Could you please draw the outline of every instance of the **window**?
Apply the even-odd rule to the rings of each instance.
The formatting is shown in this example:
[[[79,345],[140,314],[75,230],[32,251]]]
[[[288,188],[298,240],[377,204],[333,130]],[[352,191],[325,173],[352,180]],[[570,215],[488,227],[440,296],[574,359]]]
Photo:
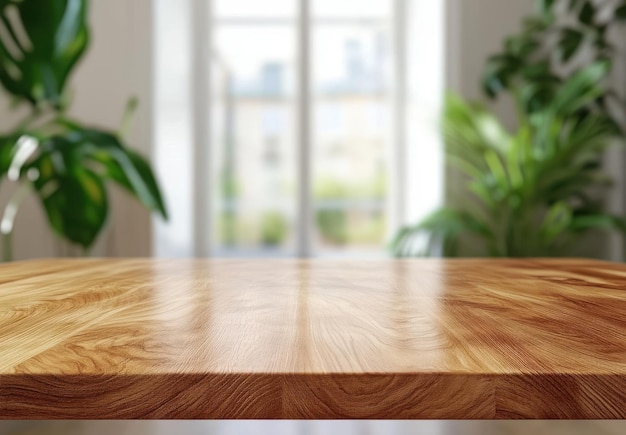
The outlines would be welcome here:
[[[156,118],[157,166],[161,173],[179,175],[177,182],[166,180],[165,192],[176,208],[171,225],[157,227],[157,254],[171,256],[184,255],[191,245],[196,255],[237,256],[305,256],[383,253],[390,234],[406,220],[408,135],[406,117],[411,109],[408,57],[408,3],[439,3],[433,0],[361,0],[354,2],[327,0],[188,0],[173,2],[158,0],[156,8]],[[191,151],[179,149],[172,142],[191,143]],[[181,37],[185,20],[192,32]],[[186,79],[190,88],[180,89]],[[188,64],[187,76],[180,72]]]
[[[391,39],[392,0],[375,0],[363,2],[341,2],[313,1],[310,24],[311,46],[313,124],[315,128],[311,131],[312,159],[313,213],[315,214],[313,247],[315,252],[332,253],[346,249],[364,251],[379,251],[384,245],[386,236],[387,206],[386,199],[391,194],[387,180],[389,170],[387,150],[392,148],[389,120],[392,109],[392,87],[391,83],[394,51]],[[371,128],[369,116],[371,107],[379,107],[381,117],[378,129]]]
[[[296,126],[297,118],[296,58],[297,42],[295,35],[295,0],[272,1],[266,2],[221,0],[215,2],[210,19],[213,43],[210,47],[212,75],[217,75],[210,92],[213,107],[224,107],[224,117],[213,116],[211,123],[214,139],[211,144],[211,170],[220,177],[213,187],[211,212],[214,224],[211,238],[213,255],[289,255],[295,250],[295,234],[298,230],[297,225]]]

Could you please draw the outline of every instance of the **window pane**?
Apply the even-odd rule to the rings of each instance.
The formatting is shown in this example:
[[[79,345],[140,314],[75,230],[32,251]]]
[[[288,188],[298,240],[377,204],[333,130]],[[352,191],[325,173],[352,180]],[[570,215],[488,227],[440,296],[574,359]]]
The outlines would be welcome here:
[[[244,25],[231,26],[223,25],[216,28],[214,62],[213,109],[214,137],[213,162],[216,178],[214,231],[218,254],[274,254],[288,249],[293,250],[294,222],[296,206],[295,185],[294,109],[293,105],[294,85],[294,70],[293,63],[295,44],[294,31],[290,26]]]
[[[215,0],[215,16],[218,18],[240,18],[245,17],[268,18],[294,18],[297,14],[297,6],[298,0]]]
[[[387,150],[390,145],[388,130],[390,109],[389,86],[390,53],[388,27],[378,24],[346,25],[318,25],[313,26],[313,59],[314,119],[313,128],[314,172],[313,189],[317,243],[317,249],[322,252],[348,248],[360,250],[381,249],[385,240],[386,218],[385,204],[387,180]]]
[[[167,257],[187,257],[193,254],[192,215],[193,217],[191,176],[186,176],[192,166],[191,130],[192,126],[191,100],[187,87],[192,75],[190,66],[192,55],[190,33],[183,30],[188,27],[191,20],[191,2],[187,0],[172,2],[168,0],[160,0],[154,3],[155,13],[155,44],[156,48],[154,76],[155,84],[154,105],[155,123],[155,171],[163,177],[161,181],[169,214],[168,222],[158,219],[154,219],[156,255]]]
[[[338,0],[311,0],[311,6],[312,16],[316,18],[349,18],[353,19],[370,18],[389,18],[391,15],[391,9],[392,5],[390,0],[360,0],[356,1]]]

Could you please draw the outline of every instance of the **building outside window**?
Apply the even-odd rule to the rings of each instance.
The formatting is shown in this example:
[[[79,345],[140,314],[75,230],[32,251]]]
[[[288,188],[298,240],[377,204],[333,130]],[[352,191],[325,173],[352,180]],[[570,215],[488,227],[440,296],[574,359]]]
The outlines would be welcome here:
[[[197,193],[205,189],[206,199],[195,194],[190,201],[207,202],[201,210],[191,210],[189,219],[206,223],[206,237],[200,242],[188,239],[186,245],[202,243],[200,251],[219,256],[319,256],[352,253],[382,255],[390,235],[402,220],[399,204],[405,177],[406,124],[409,108],[407,69],[407,2],[424,0],[366,0],[352,3],[323,0],[183,0],[177,7],[195,29],[185,44],[195,45],[181,62],[190,65],[189,77],[197,85],[182,103],[191,108],[190,122],[207,133],[193,138],[193,147],[202,147],[207,170],[198,186],[198,176],[190,182]],[[157,229],[157,252],[178,254],[173,229]],[[163,104],[157,110],[169,127],[159,126],[170,134],[157,132],[157,144],[163,137],[173,138],[172,130],[188,128],[167,118],[168,107]],[[167,69],[181,68],[156,61],[161,80],[157,79],[157,94],[167,95]],[[163,0],[157,6],[157,31],[169,32],[173,29],[159,30],[159,16],[174,7]],[[199,173],[197,153],[192,150],[186,157]],[[206,64],[198,64],[198,50],[205,55]]]

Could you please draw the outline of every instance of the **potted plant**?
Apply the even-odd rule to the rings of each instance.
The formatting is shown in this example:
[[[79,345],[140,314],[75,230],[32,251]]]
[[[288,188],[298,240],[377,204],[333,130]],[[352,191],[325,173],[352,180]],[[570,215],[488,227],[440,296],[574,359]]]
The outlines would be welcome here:
[[[546,0],[539,2],[539,13],[525,20],[523,32],[507,39],[503,51],[488,60],[482,87],[490,98],[495,98],[504,93],[512,95],[517,111],[518,128],[514,134],[509,133],[483,104],[466,102],[458,96],[448,95],[443,116],[442,129],[445,137],[447,161],[464,175],[470,200],[440,209],[420,223],[402,228],[391,243],[396,256],[440,254],[447,256],[459,255],[461,242],[469,235],[472,241],[480,240],[490,256],[558,256],[570,254],[584,233],[594,229],[626,230],[623,217],[606,213],[602,198],[612,182],[602,168],[603,152],[616,141],[624,138],[619,116],[626,106],[616,92],[609,87],[607,78],[612,68],[612,58],[616,51],[609,39],[610,30],[626,21],[626,3],[579,1],[562,2]]]
[[[147,160],[124,144],[121,134],[87,126],[80,121],[67,116],[69,101],[67,89],[70,76],[89,45],[89,26],[87,20],[88,0],[0,0],[0,25],[5,29],[0,34],[0,84],[18,103],[27,103],[31,113],[11,131],[0,134],[0,179],[7,179],[20,185],[3,211],[0,229],[4,240],[3,259],[12,259],[11,238],[14,223],[21,200],[28,194],[34,194],[40,201],[51,228],[57,235],[87,252],[103,229],[108,215],[108,198],[106,183],[113,182],[124,188],[147,208],[167,218],[166,210],[156,179]],[[126,118],[132,113],[136,102],[131,100],[128,106]]]

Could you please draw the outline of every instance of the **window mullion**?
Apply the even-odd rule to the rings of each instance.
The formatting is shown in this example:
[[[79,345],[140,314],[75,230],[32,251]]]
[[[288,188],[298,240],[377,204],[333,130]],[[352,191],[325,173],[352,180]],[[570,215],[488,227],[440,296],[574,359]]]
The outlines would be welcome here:
[[[192,77],[190,90],[192,103],[193,171],[193,226],[194,230],[193,251],[195,257],[205,257],[210,255],[211,247],[212,214],[211,209],[211,172],[210,157],[211,153],[210,114],[211,107],[210,88],[211,79],[210,56],[212,45],[212,6],[213,0],[192,0],[192,59],[191,64]]]
[[[310,43],[311,31],[310,0],[299,0],[299,17],[297,25],[298,51],[298,96],[297,100],[298,126],[297,138],[298,150],[297,154],[298,182],[298,224],[297,253],[299,257],[305,258],[312,255],[312,243],[311,236],[313,227],[312,222],[313,211],[311,193],[311,109],[312,105],[311,92],[311,56]]]
[[[407,86],[407,18],[408,14],[407,5],[407,0],[394,0],[393,8],[392,25],[393,77],[391,129],[391,145],[389,149],[388,170],[389,178],[388,182],[389,188],[388,197],[388,238],[393,235],[401,225],[405,224],[406,212],[404,205],[406,197],[405,187],[406,183],[405,169],[407,154],[406,150],[407,138],[406,112]]]

